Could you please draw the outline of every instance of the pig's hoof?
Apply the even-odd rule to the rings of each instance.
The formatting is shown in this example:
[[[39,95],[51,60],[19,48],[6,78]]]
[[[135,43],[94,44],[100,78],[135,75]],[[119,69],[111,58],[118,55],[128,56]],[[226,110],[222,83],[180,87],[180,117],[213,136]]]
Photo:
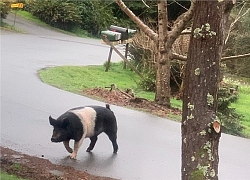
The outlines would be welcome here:
[[[91,149],[89,148],[85,151],[87,152],[91,152]]]
[[[76,155],[72,154],[70,156],[71,159],[76,159]]]

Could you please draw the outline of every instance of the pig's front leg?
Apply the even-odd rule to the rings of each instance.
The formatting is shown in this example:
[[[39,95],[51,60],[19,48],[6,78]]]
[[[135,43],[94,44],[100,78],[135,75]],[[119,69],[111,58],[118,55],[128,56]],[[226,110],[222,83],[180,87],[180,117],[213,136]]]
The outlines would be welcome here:
[[[74,149],[70,148],[69,143],[69,141],[63,141],[63,143],[66,149],[69,153],[72,153],[74,151],[72,150]]]
[[[81,140],[77,142],[75,141],[74,145],[74,149],[71,155],[70,154],[70,158],[75,159],[76,159],[77,153],[82,143],[84,138],[81,139]]]

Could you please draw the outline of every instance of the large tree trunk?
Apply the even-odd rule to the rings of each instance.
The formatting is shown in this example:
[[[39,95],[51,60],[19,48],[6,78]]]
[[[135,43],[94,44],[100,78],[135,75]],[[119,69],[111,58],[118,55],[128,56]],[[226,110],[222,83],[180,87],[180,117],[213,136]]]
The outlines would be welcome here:
[[[200,0],[196,2],[196,8],[194,14],[193,25],[186,67],[184,83],[183,105],[182,124],[182,180],[201,180],[209,179],[214,180],[218,179],[218,168],[219,158],[218,151],[219,141],[221,133],[219,127],[219,121],[216,115],[217,111],[217,95],[219,82],[220,72],[219,66],[222,53],[223,43],[224,36],[223,38],[225,11],[225,1],[206,1]]]
[[[170,75],[170,60],[169,56],[170,52],[171,49],[167,46],[167,25],[168,21],[167,14],[167,3],[168,2],[159,0],[158,3],[158,40],[157,45],[158,53],[156,59],[156,87],[155,100],[158,104],[170,107],[170,83],[169,79]]]

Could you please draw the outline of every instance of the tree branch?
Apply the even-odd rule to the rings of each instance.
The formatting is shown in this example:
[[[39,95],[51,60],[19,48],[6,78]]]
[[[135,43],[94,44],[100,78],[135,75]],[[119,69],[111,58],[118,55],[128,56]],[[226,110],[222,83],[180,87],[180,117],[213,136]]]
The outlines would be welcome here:
[[[223,57],[221,58],[221,62],[223,62],[229,60],[241,59],[242,58],[250,57],[250,53],[245,54],[233,56]],[[185,56],[175,53],[172,52],[170,56],[171,59],[176,59],[181,61],[185,61],[187,60],[187,56]]]
[[[154,41],[157,43],[158,39],[158,34],[155,32],[140,20],[130,9],[126,6],[122,0],[115,0],[115,1],[121,9],[121,10],[127,14],[127,16],[129,16],[132,21],[137,24],[138,27],[147,35]]]
[[[174,25],[172,29],[169,33],[168,38],[171,40],[167,43],[172,46],[172,45],[176,39],[177,35],[178,37],[184,29],[186,24],[190,21],[193,15],[193,14],[195,7],[195,1],[194,1],[190,3],[192,4],[191,5],[188,11],[179,16],[177,19],[174,23]]]
[[[182,61],[186,61],[187,60],[187,56],[185,56],[172,52],[170,55],[170,59],[176,59]]]
[[[250,8],[249,8],[244,12],[246,13],[244,13],[241,15],[240,15],[242,11],[246,4],[245,2],[244,4],[241,8],[236,18],[235,19],[230,25],[227,36],[225,40],[225,44],[226,44],[228,40],[232,30],[233,30],[233,28],[236,22],[240,20],[239,19],[246,15],[249,11],[250,13]]]
[[[228,61],[226,60],[231,60],[243,58],[250,57],[250,53],[246,53],[248,54],[237,55],[235,56],[223,57],[221,58],[221,62]]]

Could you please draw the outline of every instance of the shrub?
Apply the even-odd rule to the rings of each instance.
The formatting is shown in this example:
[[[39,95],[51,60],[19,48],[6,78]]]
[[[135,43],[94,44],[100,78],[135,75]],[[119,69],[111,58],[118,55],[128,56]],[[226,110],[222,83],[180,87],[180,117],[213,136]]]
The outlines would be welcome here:
[[[10,10],[10,3],[9,2],[4,0],[0,0],[0,6],[1,16],[1,20],[6,18]]]
[[[56,27],[61,29],[70,31],[76,27],[81,23],[81,19],[80,12],[77,6],[73,3],[65,1],[55,0],[33,0],[35,1],[31,1],[26,9],[30,11],[33,15],[37,17],[41,20],[52,26]]]
[[[236,113],[234,108],[230,108],[230,104],[237,101],[238,97],[237,87],[232,88],[233,86],[229,84],[225,84],[221,87],[220,88],[218,94],[218,116],[221,121],[223,126],[226,133],[229,133],[235,135],[242,135],[241,133],[243,129],[243,127],[240,123],[240,120],[243,116],[239,114]]]

